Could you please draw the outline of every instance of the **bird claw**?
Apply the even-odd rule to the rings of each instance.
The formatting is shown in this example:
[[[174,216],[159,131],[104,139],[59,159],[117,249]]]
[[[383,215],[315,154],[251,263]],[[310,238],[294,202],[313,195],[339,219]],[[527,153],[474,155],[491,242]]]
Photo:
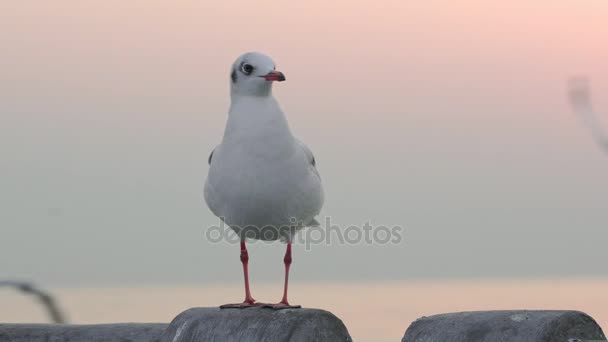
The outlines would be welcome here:
[[[252,302],[254,303],[246,302],[241,302],[243,303],[225,304],[220,306],[220,309],[230,309],[232,308],[237,309],[241,309],[253,307],[266,308],[270,308],[274,310],[289,309],[296,309],[301,308],[301,305],[291,305],[287,303],[275,303],[277,304],[270,303]]]
[[[231,308],[242,309],[246,308],[259,306],[259,303],[251,302],[244,302],[240,303],[228,304],[220,305],[220,309],[227,309]]]
[[[281,303],[272,304],[268,304],[262,307],[265,307],[270,308],[274,310],[291,309],[296,309],[301,308],[301,305],[291,305],[287,303],[279,302]]]

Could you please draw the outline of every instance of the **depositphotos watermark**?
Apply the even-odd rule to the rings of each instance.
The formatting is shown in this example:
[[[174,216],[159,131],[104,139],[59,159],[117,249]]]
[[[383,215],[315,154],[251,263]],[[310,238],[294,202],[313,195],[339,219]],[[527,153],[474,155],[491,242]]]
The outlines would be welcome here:
[[[350,225],[345,227],[331,223],[331,217],[326,217],[324,223],[314,226],[298,229],[302,225],[293,220],[292,225],[279,227],[271,226],[258,227],[250,225],[239,229],[240,235],[221,220],[218,225],[211,226],[205,232],[205,236],[208,241],[215,244],[220,243],[236,244],[240,243],[242,234],[250,242],[255,243],[256,241],[271,242],[291,236],[292,243],[304,245],[306,250],[311,250],[313,245],[397,245],[403,242],[404,227],[397,225],[390,226],[384,225],[373,225],[368,221],[361,225]]]

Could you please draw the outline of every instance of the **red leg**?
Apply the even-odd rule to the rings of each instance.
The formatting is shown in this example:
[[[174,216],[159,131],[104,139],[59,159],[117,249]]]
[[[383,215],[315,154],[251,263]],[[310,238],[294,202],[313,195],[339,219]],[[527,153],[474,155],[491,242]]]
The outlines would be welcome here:
[[[244,303],[253,304],[255,303],[255,301],[251,295],[250,290],[249,284],[248,269],[248,263],[249,259],[248,254],[248,250],[247,252],[245,241],[243,241],[245,240],[241,241],[241,250],[240,259],[242,263],[243,267],[244,278],[245,288],[245,298]]]
[[[288,289],[289,273],[290,268],[292,261],[292,246],[291,241],[288,241],[286,251],[284,258],[285,271],[284,290],[282,299],[280,303],[273,305],[273,308],[277,309],[288,308],[299,308],[302,306],[296,305],[290,305],[287,298]]]
[[[284,257],[285,273],[284,288],[283,297],[280,303],[284,304],[289,305],[287,298],[288,288],[289,272],[290,266],[292,262],[291,243],[292,242],[288,241],[285,255]]]
[[[245,288],[245,299],[242,303],[234,304],[226,304],[219,307],[221,308],[243,308],[248,307],[255,306],[255,299],[251,296],[249,284],[248,273],[248,260],[249,262],[248,252],[246,247],[245,240],[242,240],[240,244],[241,251],[240,255],[240,259],[242,263],[243,269]]]

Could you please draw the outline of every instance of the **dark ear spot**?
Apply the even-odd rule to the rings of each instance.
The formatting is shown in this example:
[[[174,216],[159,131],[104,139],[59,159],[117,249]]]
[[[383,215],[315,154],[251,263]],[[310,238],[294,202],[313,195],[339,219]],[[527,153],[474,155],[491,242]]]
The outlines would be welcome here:
[[[231,79],[234,84],[237,80],[237,75],[236,70],[233,69],[231,75]]]

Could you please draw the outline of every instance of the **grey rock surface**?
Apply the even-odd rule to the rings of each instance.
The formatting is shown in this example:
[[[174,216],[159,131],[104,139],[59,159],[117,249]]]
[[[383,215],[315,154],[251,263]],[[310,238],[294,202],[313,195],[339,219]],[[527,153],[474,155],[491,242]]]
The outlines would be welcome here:
[[[242,309],[196,308],[190,309],[178,315],[171,323],[161,338],[161,342],[227,341],[251,341],[278,342],[289,341],[293,342],[304,341],[324,342],[322,341],[343,342],[352,341],[346,328],[340,319],[329,312],[317,309],[289,309],[275,310],[268,308],[251,307]]]
[[[452,313],[423,317],[412,323],[405,333],[402,342],[562,342],[605,341],[606,337],[595,320],[585,313],[576,311],[536,311],[515,310],[511,311],[484,311]]]
[[[0,324],[0,342],[61,342],[102,342],[150,342],[157,341],[168,326],[167,324],[129,323],[121,324],[105,324],[83,325],[51,324]]]

